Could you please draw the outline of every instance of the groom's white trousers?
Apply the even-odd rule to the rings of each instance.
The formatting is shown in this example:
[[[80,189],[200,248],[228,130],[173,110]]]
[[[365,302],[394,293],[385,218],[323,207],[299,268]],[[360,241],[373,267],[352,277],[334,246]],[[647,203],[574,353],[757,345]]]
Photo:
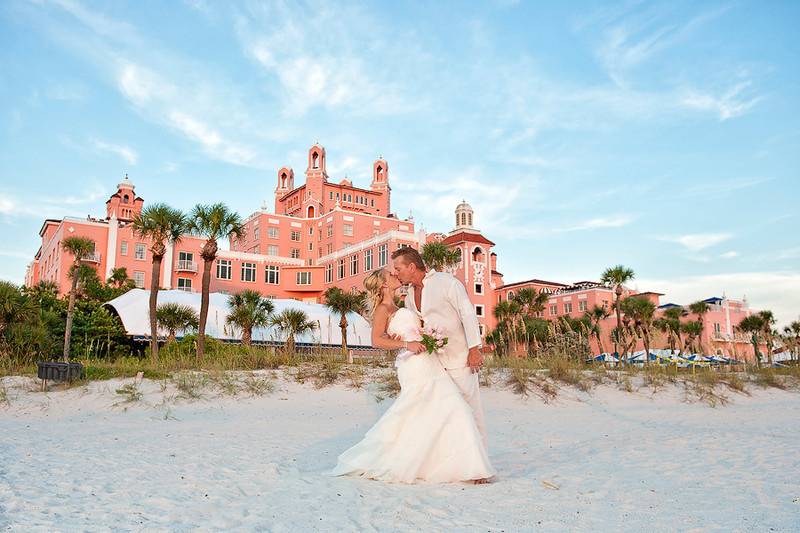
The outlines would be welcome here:
[[[488,452],[488,441],[480,395],[478,373],[473,373],[468,366],[463,368],[447,369],[448,374],[461,391],[463,396],[467,402],[472,408],[477,426],[482,436],[485,448]]]

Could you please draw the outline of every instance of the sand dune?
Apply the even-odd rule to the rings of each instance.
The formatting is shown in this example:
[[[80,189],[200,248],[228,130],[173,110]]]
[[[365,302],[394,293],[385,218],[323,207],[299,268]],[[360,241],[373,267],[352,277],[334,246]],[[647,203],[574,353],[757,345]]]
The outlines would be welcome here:
[[[142,398],[129,404],[115,391],[133,380],[99,382],[66,391],[38,393],[22,378],[3,378],[8,402],[0,406],[0,527],[9,531],[180,530],[359,531],[793,531],[800,529],[800,394],[772,389],[752,391],[752,396],[734,394],[726,407],[712,408],[702,403],[685,403],[682,389],[672,386],[657,394],[624,392],[604,385],[589,394],[565,391],[550,405],[497,388],[483,389],[491,441],[490,455],[501,476],[492,485],[393,485],[364,480],[326,477],[338,454],[357,440],[392,401],[375,402],[374,388],[352,390],[340,385],[319,390],[277,376],[274,391],[261,396],[209,396],[195,400],[179,399],[176,388],[145,380],[139,388]]]

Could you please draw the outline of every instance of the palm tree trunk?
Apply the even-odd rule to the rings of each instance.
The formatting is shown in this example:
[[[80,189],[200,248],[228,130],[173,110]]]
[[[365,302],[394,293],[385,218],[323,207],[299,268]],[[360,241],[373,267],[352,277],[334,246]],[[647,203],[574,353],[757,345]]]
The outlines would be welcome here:
[[[157,302],[160,283],[160,269],[163,256],[159,256],[153,255],[152,265],[151,284],[149,302],[149,313],[151,333],[151,357],[154,362],[158,363],[158,343],[157,312]]]
[[[342,355],[345,356],[347,355],[347,329],[348,323],[345,314],[342,314],[339,325],[341,329],[342,343]]]
[[[68,306],[65,329],[63,356],[63,362],[69,363],[70,357],[70,348],[73,319],[78,279],[78,270],[80,267],[80,262],[78,262],[74,271]]]
[[[290,332],[287,338],[287,354],[293,354],[295,351],[295,343],[294,332]]]
[[[621,312],[619,303],[620,295],[616,293],[615,306],[615,310],[617,322],[617,336],[620,336],[621,332]],[[615,354],[620,361],[622,361],[622,358],[619,353],[618,348],[618,339],[614,338],[614,344]],[[627,363],[627,356],[624,362]]]
[[[252,327],[248,327],[250,328],[243,328],[242,333],[242,344],[246,346],[251,346],[252,342]]]
[[[197,342],[197,358],[198,362],[204,357],[205,339],[205,331],[208,313],[209,303],[210,277],[211,266],[214,259],[209,260],[204,258],[203,274],[202,279],[201,302]]]

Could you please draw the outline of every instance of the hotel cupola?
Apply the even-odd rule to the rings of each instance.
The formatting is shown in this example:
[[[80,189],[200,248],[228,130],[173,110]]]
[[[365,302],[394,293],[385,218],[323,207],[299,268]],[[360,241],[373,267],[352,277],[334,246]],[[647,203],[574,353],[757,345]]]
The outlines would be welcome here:
[[[122,182],[119,183],[117,192],[112,195],[106,203],[108,219],[115,218],[121,221],[132,221],[135,216],[141,213],[143,205],[143,199],[135,195],[135,187],[126,174]]]

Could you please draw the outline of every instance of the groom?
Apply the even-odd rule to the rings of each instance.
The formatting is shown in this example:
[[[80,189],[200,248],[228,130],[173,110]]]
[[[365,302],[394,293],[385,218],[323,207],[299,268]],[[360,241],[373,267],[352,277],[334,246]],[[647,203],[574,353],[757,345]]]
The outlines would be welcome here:
[[[477,317],[473,306],[462,283],[451,274],[433,270],[427,271],[421,256],[415,249],[408,247],[397,249],[391,256],[395,272],[401,283],[410,285],[405,301],[405,307],[417,313],[422,319],[425,325],[439,327],[449,339],[447,344],[439,355],[439,359],[473,411],[478,428],[488,451],[488,443],[479,391],[478,372],[483,362],[483,357],[480,351],[481,339]]]

